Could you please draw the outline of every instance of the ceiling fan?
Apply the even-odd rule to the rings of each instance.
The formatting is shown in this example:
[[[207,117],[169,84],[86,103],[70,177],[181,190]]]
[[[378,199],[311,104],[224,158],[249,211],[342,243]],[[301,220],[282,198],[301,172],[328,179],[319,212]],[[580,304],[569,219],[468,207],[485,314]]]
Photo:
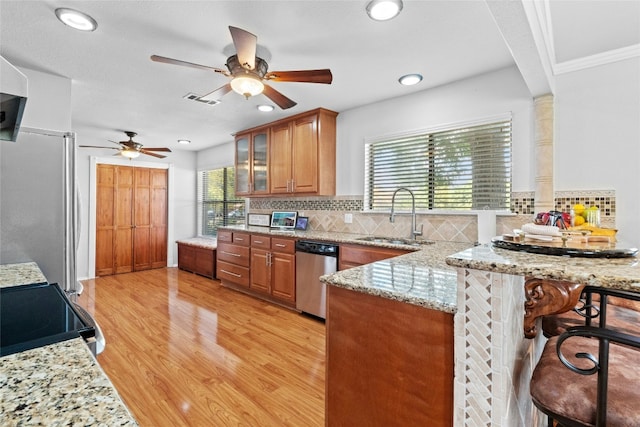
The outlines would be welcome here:
[[[262,81],[315,83],[332,84],[332,72],[328,69],[289,71],[274,71],[268,72],[268,65],[266,61],[256,55],[257,43],[257,36],[240,28],[229,26],[234,45],[237,53],[229,57],[226,63],[227,70],[155,55],[150,56],[152,61],[172,64],[213,71],[231,77],[231,81],[223,86],[200,98],[204,100],[216,100],[233,90],[247,98],[263,93],[281,108],[286,109],[293,107],[296,103],[278,91]]]
[[[165,158],[166,156],[155,153],[153,151],[168,152],[172,151],[168,148],[164,147],[154,148],[143,148],[143,145],[137,142],[133,141],[133,139],[138,133],[125,130],[125,134],[129,137],[129,140],[117,142],[109,140],[111,142],[120,146],[119,148],[111,147],[81,145],[78,147],[85,148],[97,148],[114,149],[120,151],[115,155],[120,155],[132,159],[137,157],[141,154],[144,154],[159,158]]]

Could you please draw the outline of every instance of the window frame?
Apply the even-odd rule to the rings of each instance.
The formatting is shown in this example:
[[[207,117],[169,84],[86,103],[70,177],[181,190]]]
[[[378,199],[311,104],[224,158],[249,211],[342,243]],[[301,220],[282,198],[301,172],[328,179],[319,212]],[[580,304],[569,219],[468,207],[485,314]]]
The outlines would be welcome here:
[[[422,212],[441,213],[445,212],[468,213],[486,209],[501,211],[510,211],[510,201],[513,188],[513,118],[511,113],[502,114],[470,121],[452,123],[431,128],[367,138],[364,145],[364,184],[363,211],[370,213],[388,212],[391,206],[392,193],[398,188],[407,187],[416,193],[416,210]],[[435,138],[442,138],[443,134],[457,134],[477,127],[476,131],[492,126],[497,128],[504,123],[508,140],[497,143],[492,147],[509,147],[501,169],[504,174],[498,184],[504,188],[500,190],[499,204],[492,206],[474,205],[473,187],[466,196],[471,199],[471,207],[454,206],[438,207],[434,193],[435,181],[433,170],[436,174],[439,169],[433,165],[436,157],[431,151],[425,161],[413,162],[409,156],[400,160],[410,159],[407,168],[419,166],[415,170],[423,170],[419,164],[424,162],[425,178],[422,182],[411,182],[411,178],[404,177],[410,185],[390,186],[398,175],[392,168],[397,168],[395,159],[385,164],[390,167],[385,172],[390,175],[386,178],[378,179],[371,176],[374,167],[375,155],[372,146],[376,144],[387,144],[389,151],[393,151],[393,144],[405,141],[413,142],[415,147],[404,148],[408,151],[418,146],[420,138],[426,144],[432,144]],[[396,202],[396,209],[407,210],[411,208],[411,201],[404,193]],[[412,153],[414,158],[429,151],[428,145],[421,145],[422,152]],[[492,193],[494,183],[486,185],[487,193]],[[402,183],[402,177],[399,177],[397,182]],[[456,165],[455,160],[449,164]],[[473,162],[469,164],[473,170]],[[473,186],[473,180],[468,185]]]
[[[246,215],[246,199],[235,195],[235,166],[222,166],[217,168],[198,170],[196,174],[197,184],[196,188],[197,194],[197,235],[205,237],[216,237],[218,228],[226,226],[244,224]],[[205,192],[205,173],[223,170],[222,185],[223,199],[211,198]],[[241,214],[236,217],[231,217],[230,213],[238,210],[241,205]],[[217,204],[221,205],[220,214],[218,214],[218,209],[209,209],[209,207],[213,208]],[[234,198],[230,198],[229,189],[232,189]],[[231,169],[233,176],[228,176]],[[213,211],[213,215],[209,215],[209,211]],[[205,224],[205,221],[210,222],[210,224]],[[232,182],[227,181],[232,178]],[[211,233],[206,232],[211,229]],[[221,219],[222,223],[218,223]]]

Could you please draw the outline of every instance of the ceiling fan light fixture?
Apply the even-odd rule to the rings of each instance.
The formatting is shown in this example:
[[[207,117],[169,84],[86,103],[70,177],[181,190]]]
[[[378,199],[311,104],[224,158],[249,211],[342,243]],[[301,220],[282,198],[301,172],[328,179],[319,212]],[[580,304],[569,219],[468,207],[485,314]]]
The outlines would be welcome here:
[[[377,21],[384,21],[389,20],[393,18],[399,14],[403,7],[402,0],[371,0],[367,5],[366,10],[370,18]]]
[[[400,84],[407,86],[415,85],[421,81],[422,81],[423,77],[422,75],[415,73],[417,74],[408,74],[401,77],[399,79]]]
[[[248,99],[250,96],[254,96],[262,93],[264,89],[264,85],[260,79],[252,74],[246,73],[233,78],[230,83],[233,90],[238,93],[244,96]]]
[[[97,27],[97,22],[90,16],[82,12],[73,9],[67,8],[57,8],[55,11],[57,18],[66,25],[78,30],[83,31],[94,31]]]
[[[137,158],[140,154],[140,152],[135,150],[130,150],[126,149],[128,150],[123,150],[121,151],[121,155],[130,159],[132,159]]]

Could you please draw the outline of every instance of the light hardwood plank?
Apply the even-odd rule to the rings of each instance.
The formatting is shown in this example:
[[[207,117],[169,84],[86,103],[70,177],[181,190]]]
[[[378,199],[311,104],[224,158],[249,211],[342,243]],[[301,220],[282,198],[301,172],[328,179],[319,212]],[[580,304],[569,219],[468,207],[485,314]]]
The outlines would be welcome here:
[[[98,356],[98,361],[141,426],[323,426],[325,399],[325,327],[323,322],[222,287],[218,281],[208,279],[174,268],[159,269],[104,277],[83,281],[84,291],[78,300],[96,319],[107,340],[105,351]]]

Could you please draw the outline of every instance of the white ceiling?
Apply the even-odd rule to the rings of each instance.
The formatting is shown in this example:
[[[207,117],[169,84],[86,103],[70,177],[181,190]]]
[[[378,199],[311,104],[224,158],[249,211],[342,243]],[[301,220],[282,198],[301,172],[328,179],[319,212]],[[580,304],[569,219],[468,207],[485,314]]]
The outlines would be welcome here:
[[[423,90],[512,65],[515,61],[517,45],[494,20],[495,9],[515,0],[487,0],[491,7],[483,0],[405,0],[401,15],[387,22],[373,22],[365,13],[366,0],[318,1],[308,0],[288,1],[18,1],[0,0],[0,54],[15,65],[71,78],[73,128],[81,144],[109,146],[108,140],[125,140],[124,129],[139,133],[135,140],[147,146],[166,146],[174,150],[199,150],[233,140],[233,132],[322,106],[340,112],[359,106]],[[640,44],[640,0],[613,1],[542,0],[535,2],[541,43],[546,45],[552,67],[624,49],[627,55],[637,55]],[[234,51],[228,25],[239,27],[257,35],[259,47],[272,71],[330,68],[334,76],[332,85],[274,82],[269,84],[299,104],[292,109],[261,113],[254,107],[269,101],[262,95],[247,100],[233,92],[225,95],[219,105],[211,106],[183,99],[188,92],[203,95],[227,83],[227,77],[207,71],[152,62],[149,57],[154,54],[221,68]],[[98,21],[98,29],[90,34],[76,31],[60,23],[53,14],[56,7],[71,7],[89,14]],[[397,79],[402,75],[415,72],[425,75],[422,83],[412,87],[399,86]],[[190,146],[178,146],[177,139],[191,139]]]

